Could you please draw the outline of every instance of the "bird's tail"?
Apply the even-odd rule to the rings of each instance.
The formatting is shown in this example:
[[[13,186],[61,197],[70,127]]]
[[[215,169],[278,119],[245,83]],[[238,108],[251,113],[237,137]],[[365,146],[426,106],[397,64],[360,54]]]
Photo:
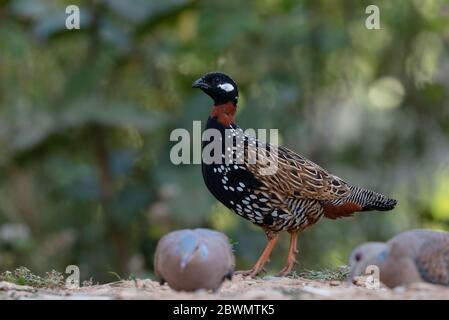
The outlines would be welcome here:
[[[389,198],[383,195],[370,190],[365,189],[357,187],[351,186],[350,189],[352,191],[350,196],[345,199],[346,201],[355,203],[359,205],[362,209],[361,211],[369,211],[373,210],[384,211],[388,211],[393,209],[397,203],[396,199]]]
[[[350,186],[350,195],[346,197],[333,200],[323,203],[324,214],[327,218],[334,219],[351,216],[356,212],[373,210],[384,211],[392,210],[397,203],[397,201],[375,192],[358,187]]]

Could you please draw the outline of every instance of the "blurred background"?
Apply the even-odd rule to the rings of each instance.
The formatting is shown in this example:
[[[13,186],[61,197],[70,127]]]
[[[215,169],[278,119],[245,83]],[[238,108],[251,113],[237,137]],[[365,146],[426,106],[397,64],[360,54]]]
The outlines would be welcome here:
[[[401,231],[418,227],[449,230],[449,2],[444,0],[398,0],[394,1],[324,0],[199,1],[191,0],[106,0],[100,1],[0,0],[0,272],[24,266],[39,274],[53,269],[64,271],[68,264],[80,265],[82,278],[103,282],[130,276],[151,277],[153,253],[158,239],[171,230],[194,227],[208,227],[224,231],[234,242],[238,269],[250,268],[265,245],[264,233],[217,203],[203,183],[199,165],[173,165],[170,161],[170,132],[177,127],[192,131],[192,120],[207,120],[211,102],[207,96],[191,88],[191,83],[206,72],[220,70],[229,74],[238,82],[241,94],[238,112],[239,124],[245,128],[278,128],[282,144],[309,158],[353,184],[367,187],[399,199],[398,208],[388,213],[364,213],[339,221],[323,220],[299,237],[299,270],[328,268],[345,264],[352,248],[365,240],[384,240]],[[68,4],[80,5],[81,30],[67,30],[65,9]],[[366,8],[371,3],[380,7],[380,31],[365,28]],[[285,234],[271,261],[269,271],[277,270],[284,264],[289,240]]]

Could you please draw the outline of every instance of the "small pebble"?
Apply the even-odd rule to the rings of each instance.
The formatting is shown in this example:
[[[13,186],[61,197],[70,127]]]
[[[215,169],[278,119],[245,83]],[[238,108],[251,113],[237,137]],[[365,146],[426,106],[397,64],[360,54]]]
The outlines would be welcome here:
[[[329,282],[330,286],[340,286],[341,282],[336,280],[333,280]]]

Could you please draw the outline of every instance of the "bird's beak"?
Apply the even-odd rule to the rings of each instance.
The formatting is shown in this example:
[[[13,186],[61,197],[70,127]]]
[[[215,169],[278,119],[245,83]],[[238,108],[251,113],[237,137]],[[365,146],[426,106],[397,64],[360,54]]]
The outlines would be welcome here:
[[[199,79],[194,82],[193,81],[192,88],[197,88],[208,89],[209,87],[209,85],[202,79],[204,78],[199,78]]]

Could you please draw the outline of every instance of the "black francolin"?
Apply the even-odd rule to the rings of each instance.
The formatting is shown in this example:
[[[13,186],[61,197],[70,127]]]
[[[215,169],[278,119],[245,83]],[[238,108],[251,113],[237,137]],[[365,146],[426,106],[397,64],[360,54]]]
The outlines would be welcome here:
[[[262,254],[252,269],[241,273],[254,277],[262,270],[278,240],[280,231],[288,231],[291,236],[287,262],[279,275],[285,275],[291,272],[296,262],[295,257],[298,251],[296,245],[298,233],[317,222],[323,216],[333,219],[349,216],[356,212],[374,210],[386,211],[394,208],[396,201],[375,192],[352,186],[314,163],[286,148],[265,143],[246,133],[235,123],[235,115],[238,102],[238,89],[236,83],[227,75],[218,72],[206,74],[192,84],[194,88],[199,88],[213,99],[214,104],[206,125],[206,129],[214,129],[220,132],[220,153],[218,158],[210,144],[214,142],[215,136],[211,134],[211,139],[203,142],[202,172],[205,183],[212,194],[228,208],[257,225],[263,228],[268,238],[268,243]],[[205,161],[204,156],[209,152],[214,161]],[[227,139],[231,139],[230,147]]]

